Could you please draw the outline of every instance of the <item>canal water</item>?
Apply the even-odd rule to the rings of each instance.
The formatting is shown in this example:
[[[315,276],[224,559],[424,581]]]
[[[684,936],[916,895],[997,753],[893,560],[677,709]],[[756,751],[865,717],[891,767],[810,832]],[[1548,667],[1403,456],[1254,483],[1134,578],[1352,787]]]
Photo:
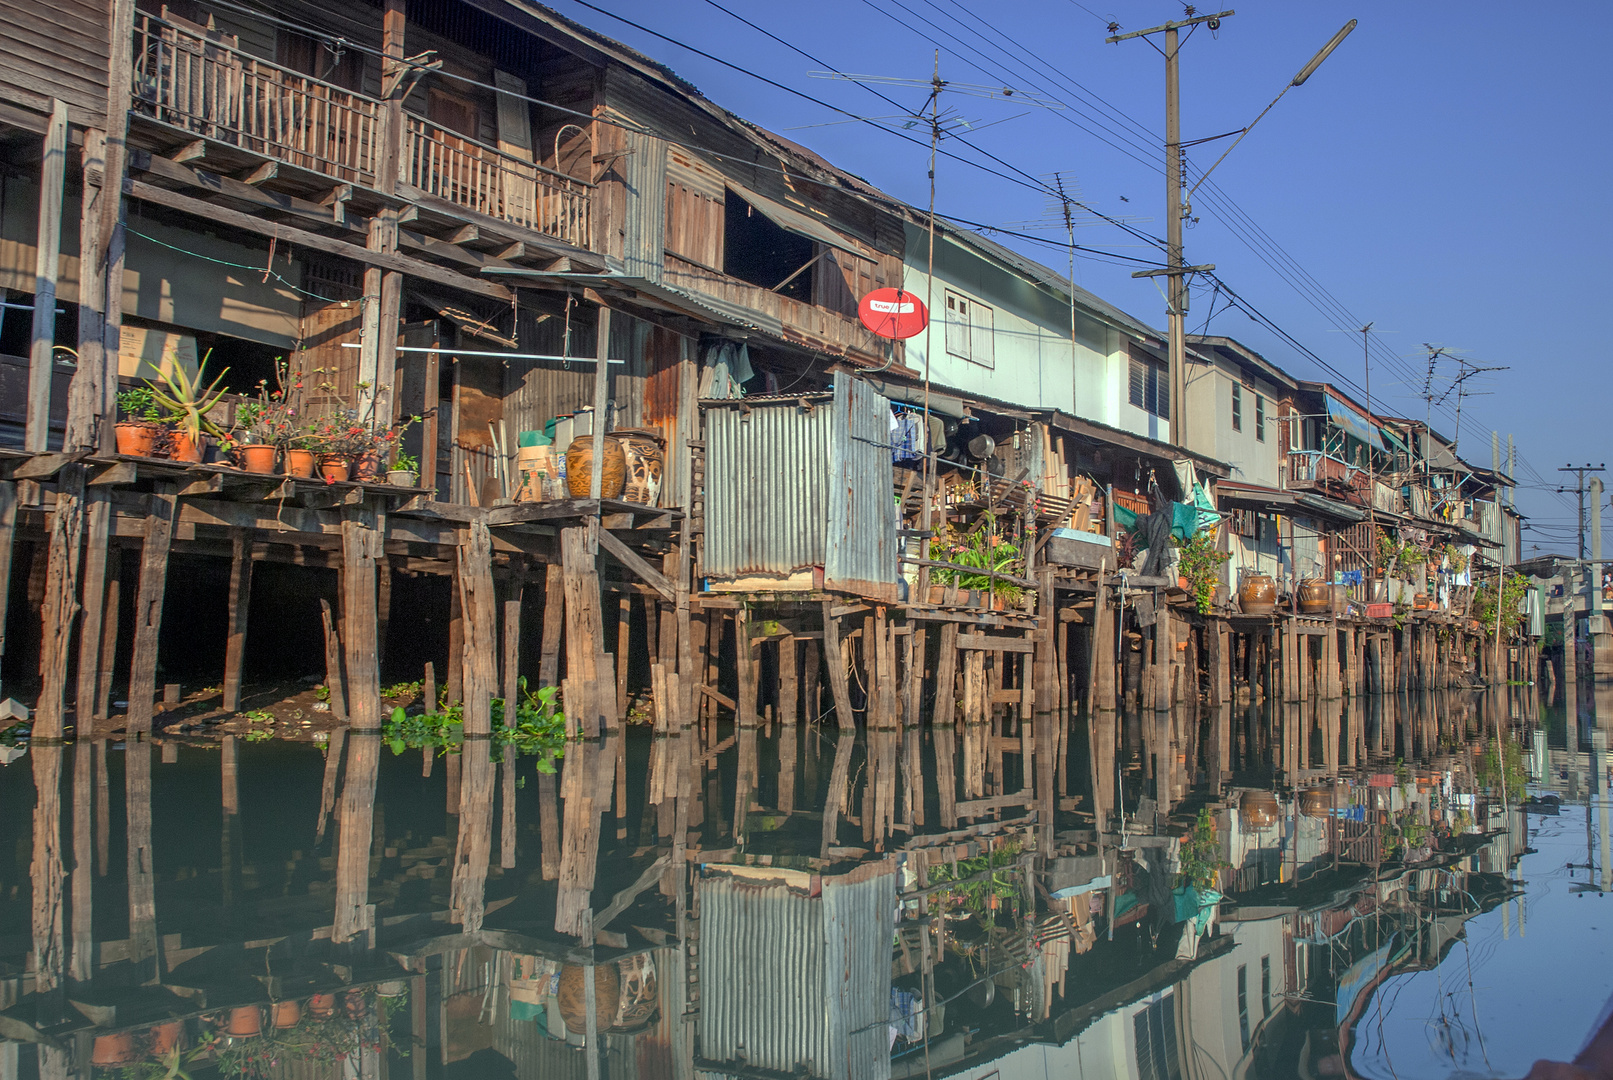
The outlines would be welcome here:
[[[1571,1059],[1602,1020],[1613,988],[1607,741],[1613,692],[1548,704],[1520,690],[1110,719],[1042,748],[1010,718],[982,731],[841,732],[832,726],[743,730],[708,720],[670,738],[646,729],[564,749],[467,741],[421,746],[415,734],[197,724],[185,737],[43,746],[12,737],[0,753],[0,1078],[296,1078],[966,1077],[971,1078],[1522,1077],[1536,1058]]]

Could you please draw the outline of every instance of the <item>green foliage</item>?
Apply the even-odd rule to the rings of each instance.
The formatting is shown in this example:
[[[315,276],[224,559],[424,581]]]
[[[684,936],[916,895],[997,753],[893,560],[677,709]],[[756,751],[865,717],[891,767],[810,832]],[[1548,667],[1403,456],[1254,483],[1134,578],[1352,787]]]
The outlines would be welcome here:
[[[1018,547],[997,534],[995,516],[987,512],[973,531],[963,534],[948,526],[939,534],[932,548],[932,558],[964,569],[941,567],[932,569],[930,580],[935,585],[956,584],[959,588],[989,592],[1014,605],[1025,595],[1022,587],[990,577],[993,573],[1021,576],[1023,557]]]
[[[1014,882],[1011,865],[1020,853],[1022,844],[1011,840],[982,855],[957,861],[955,875],[951,864],[931,867],[929,873],[931,885],[957,880],[959,884],[936,895],[935,902],[947,906],[954,906],[981,917],[987,917],[991,907],[990,898],[994,896],[1001,902],[1015,903],[1020,887]],[[973,880],[965,880],[988,871],[989,875]]]
[[[1498,745],[1492,740],[1475,767],[1475,778],[1481,786],[1492,792],[1498,792],[1504,784],[1506,798],[1513,803],[1523,800],[1528,776],[1522,760],[1521,746],[1517,740],[1509,735]]]
[[[169,366],[167,374],[161,376],[161,384],[147,381],[149,390],[158,405],[166,411],[171,422],[194,441],[199,441],[204,429],[222,438],[225,434],[205,417],[222,399],[227,392],[220,386],[229,369],[225,369],[210,383],[204,385],[206,363],[211,351],[199,363],[196,374],[192,376],[176,358]]]
[[[1181,838],[1179,855],[1180,865],[1177,884],[1206,889],[1215,887],[1220,870],[1230,868],[1231,864],[1221,858],[1221,846],[1216,833],[1215,822],[1208,808],[1201,808],[1192,829]]]
[[[1528,587],[1526,578],[1517,574],[1506,574],[1500,593],[1502,640],[1510,640],[1517,631],[1517,623],[1523,597]],[[1496,631],[1497,611],[1497,592],[1495,579],[1488,576],[1477,584],[1470,611],[1485,635],[1493,637]]]
[[[1417,820],[1415,808],[1409,807],[1393,815],[1383,832],[1383,851],[1385,859],[1403,858],[1412,851],[1424,845],[1431,836],[1431,827]]]
[[[523,676],[519,681],[519,697],[512,722],[506,725],[504,699],[495,698],[491,700],[492,742],[500,746],[511,746],[520,753],[536,757],[539,772],[554,773],[554,759],[563,756],[566,735],[564,715],[558,707],[557,688],[546,686],[530,691]],[[394,709],[384,728],[384,735],[395,754],[430,746],[439,748],[445,753],[458,753],[462,749],[464,738],[463,704],[442,701],[435,712],[411,715],[401,706]]]
[[[381,688],[381,696],[386,699],[411,698],[419,694],[423,687],[423,683],[420,679],[409,682],[400,682]]]
[[[1201,614],[1208,614],[1212,609],[1215,589],[1219,583],[1220,567],[1231,559],[1231,554],[1215,550],[1214,530],[1200,530],[1184,541],[1178,541],[1173,537],[1171,542],[1178,552],[1180,574],[1187,579],[1189,592],[1193,597],[1197,611]]]
[[[163,412],[150,388],[142,386],[117,393],[117,406],[128,420],[155,423],[163,419]]]
[[[415,456],[400,450],[394,456],[391,467],[394,470],[413,472],[419,472],[419,462]]]
[[[328,685],[322,685],[315,686],[314,690],[317,700],[324,702],[329,700],[331,691]]]

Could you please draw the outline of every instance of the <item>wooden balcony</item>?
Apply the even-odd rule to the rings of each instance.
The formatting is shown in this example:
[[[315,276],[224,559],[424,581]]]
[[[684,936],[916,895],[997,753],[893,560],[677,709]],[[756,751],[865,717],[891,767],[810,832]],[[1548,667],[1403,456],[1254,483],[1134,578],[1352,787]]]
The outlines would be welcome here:
[[[257,58],[240,50],[231,36],[193,30],[143,13],[136,17],[131,112],[178,131],[343,183],[380,191],[387,138],[397,137],[399,194],[436,202],[435,210],[462,211],[468,220],[493,219],[585,249],[592,248],[593,186],[405,114],[402,132],[389,133],[384,102]]]
[[[1354,487],[1365,481],[1363,471],[1337,458],[1319,451],[1297,450],[1288,453],[1288,487],[1296,489],[1337,487],[1344,486]]]

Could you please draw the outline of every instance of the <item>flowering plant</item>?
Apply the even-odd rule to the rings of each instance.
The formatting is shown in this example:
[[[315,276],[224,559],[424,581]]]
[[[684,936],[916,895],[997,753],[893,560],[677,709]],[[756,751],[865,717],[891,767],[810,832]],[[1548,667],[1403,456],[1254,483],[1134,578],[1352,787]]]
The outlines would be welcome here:
[[[247,445],[273,445],[280,449],[291,448],[298,433],[303,411],[304,374],[299,370],[292,370],[287,362],[282,359],[276,361],[275,372],[276,387],[272,392],[268,387],[268,380],[259,380],[257,398],[241,401],[236,407],[235,422],[223,440],[227,450]]]

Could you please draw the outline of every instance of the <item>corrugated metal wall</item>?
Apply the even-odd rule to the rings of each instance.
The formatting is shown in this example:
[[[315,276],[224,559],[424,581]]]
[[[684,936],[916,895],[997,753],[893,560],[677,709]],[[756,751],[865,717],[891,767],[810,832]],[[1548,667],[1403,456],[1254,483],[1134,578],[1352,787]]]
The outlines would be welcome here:
[[[663,269],[667,171],[667,147],[664,140],[630,131],[627,137],[629,152],[624,162],[626,210],[624,222],[623,259],[627,275],[643,277],[651,281],[660,281]]]
[[[791,1074],[800,1069],[823,1080],[881,1080],[890,1076],[888,1034],[891,959],[896,879],[893,863],[869,864],[841,878],[824,878],[822,897],[809,898],[781,886],[760,885],[719,876],[699,879],[701,923],[700,982],[703,996],[700,1021],[700,1057],[713,1062],[744,1062],[750,1066]]]
[[[752,405],[746,411],[735,405],[706,409],[706,508],[704,566],[707,575],[720,578],[749,574],[784,574],[824,564],[829,511],[831,444],[836,429],[831,404],[820,397],[805,408],[798,402]]]
[[[838,378],[834,390],[835,437],[831,455],[831,473],[834,485],[829,509],[827,549],[824,562],[826,586],[869,597],[892,600],[896,599],[897,563],[894,475],[890,446],[891,413],[888,402],[865,383],[854,379]]]

